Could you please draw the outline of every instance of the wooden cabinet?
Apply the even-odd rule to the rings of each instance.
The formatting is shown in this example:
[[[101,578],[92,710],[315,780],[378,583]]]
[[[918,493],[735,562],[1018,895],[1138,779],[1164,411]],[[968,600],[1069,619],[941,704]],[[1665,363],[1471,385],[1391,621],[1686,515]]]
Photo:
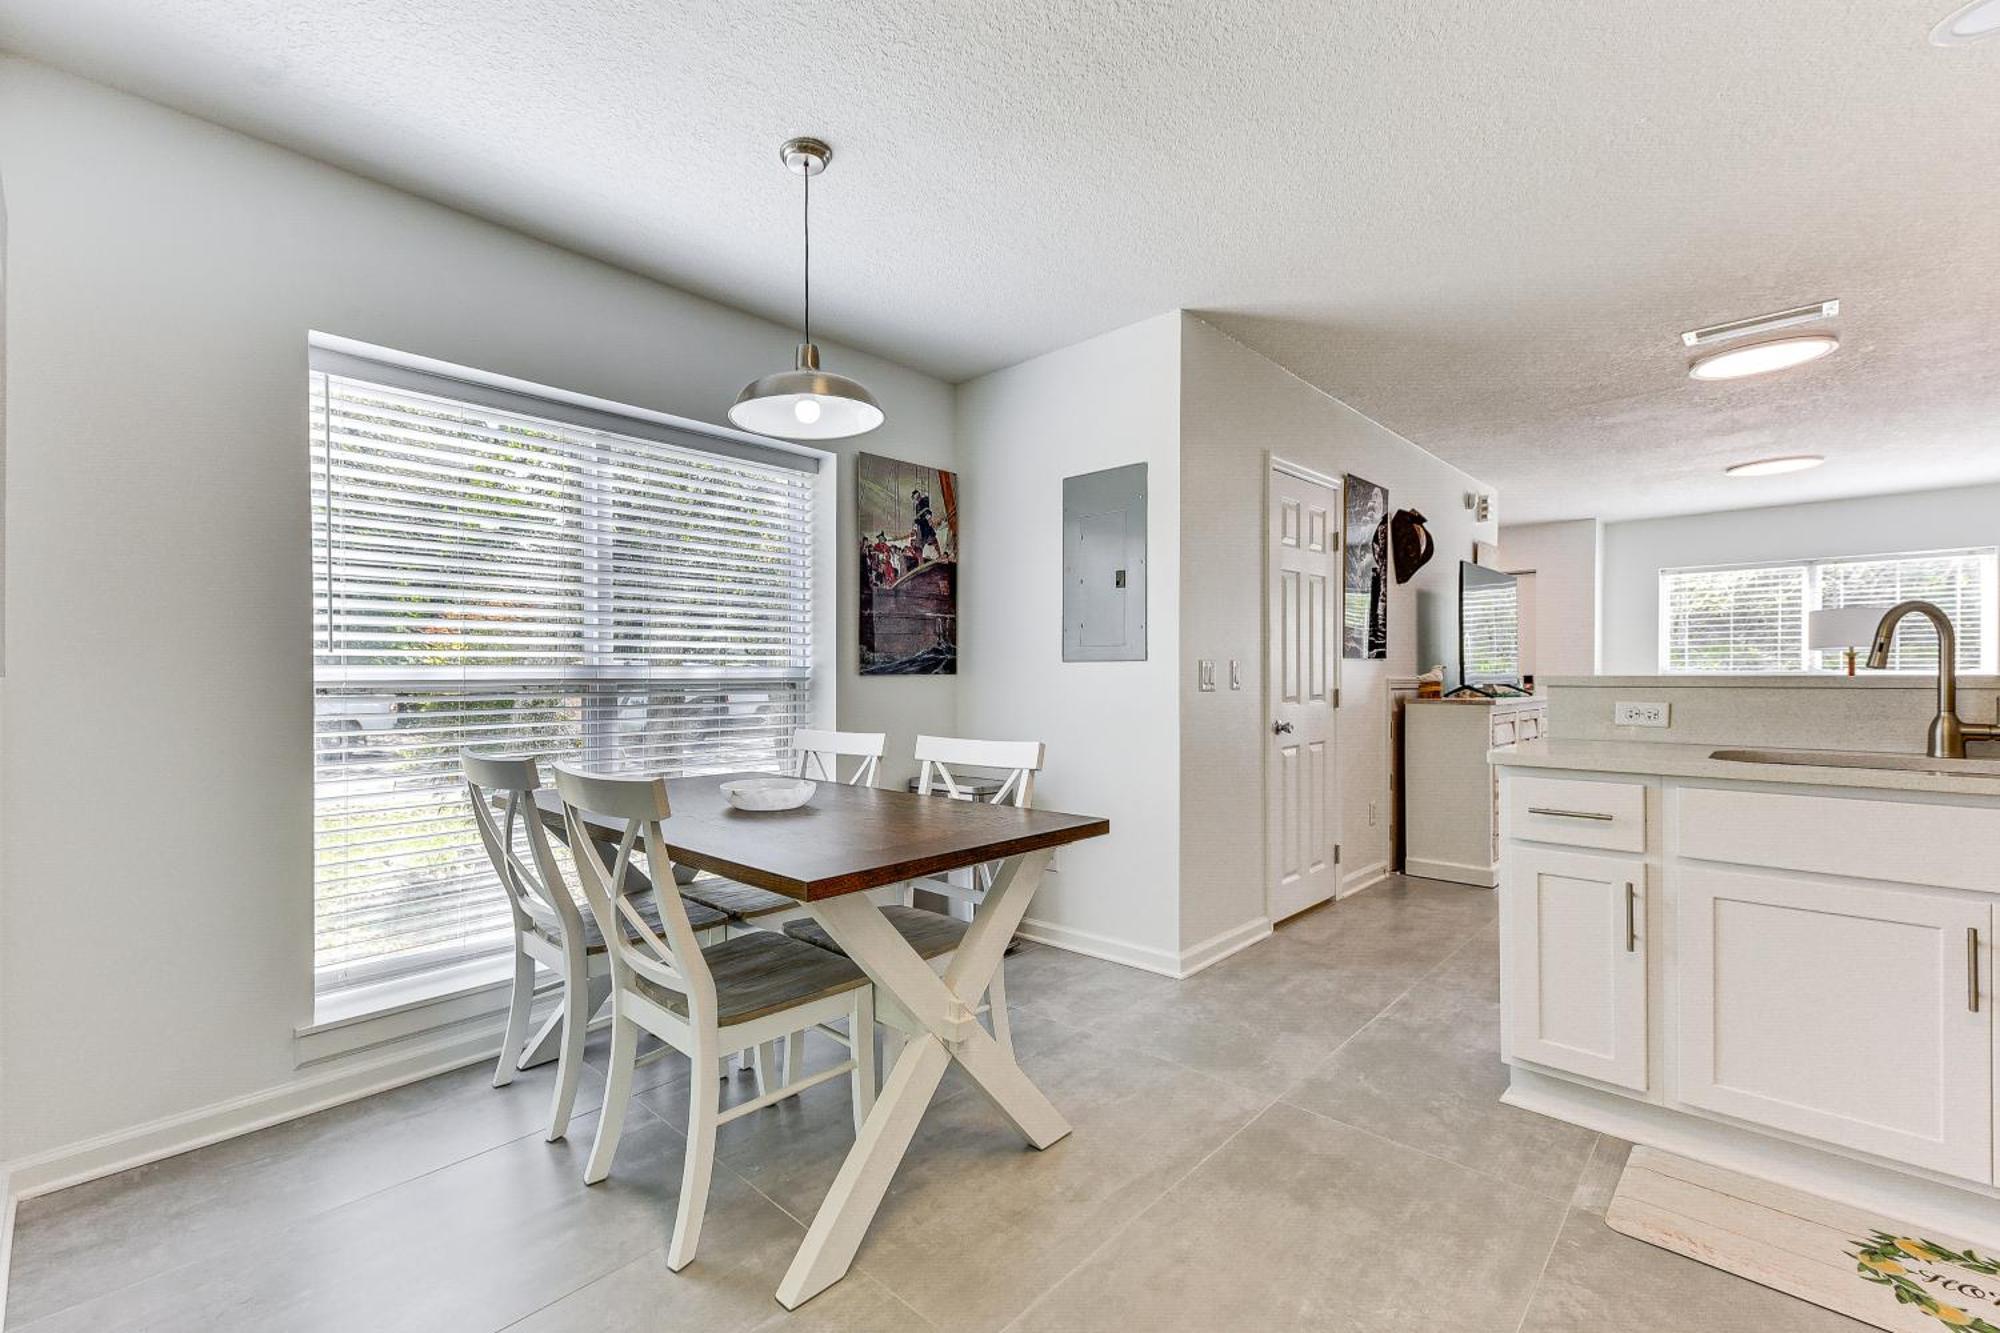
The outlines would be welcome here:
[[[1648,867],[1645,860],[1513,843],[1506,848],[1503,896],[1508,1057],[1643,1092],[1648,1088],[1647,1014],[1648,932],[1646,925]]]
[[[1991,937],[1994,911],[1989,900],[1913,888],[1894,888],[1685,864],[1672,869],[1678,949],[1677,1098],[1691,1106],[1972,1180],[1991,1181],[1993,1123]]]

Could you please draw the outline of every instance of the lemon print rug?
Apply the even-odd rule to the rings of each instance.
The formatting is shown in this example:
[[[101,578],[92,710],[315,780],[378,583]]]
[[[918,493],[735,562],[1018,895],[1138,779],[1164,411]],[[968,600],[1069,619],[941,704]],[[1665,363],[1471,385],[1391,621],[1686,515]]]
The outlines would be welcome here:
[[[1894,1333],[1942,1333],[1952,1329],[2000,1333],[2000,1246],[1981,1245],[1649,1148],[1634,1147],[1605,1218],[1612,1229]]]

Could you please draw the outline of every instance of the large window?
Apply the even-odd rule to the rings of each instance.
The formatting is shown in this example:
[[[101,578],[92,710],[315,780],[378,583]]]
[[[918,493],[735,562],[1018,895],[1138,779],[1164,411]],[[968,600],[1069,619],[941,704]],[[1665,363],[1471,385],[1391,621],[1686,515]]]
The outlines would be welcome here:
[[[1842,651],[1808,649],[1807,616],[1810,610],[1856,607],[1884,608],[1912,597],[1936,603],[1952,620],[1957,636],[1956,666],[1962,671],[1991,671],[1994,661],[1996,578],[1994,548],[1788,562],[1753,566],[1661,570],[1660,577],[1660,666],[1664,672],[1778,673],[1845,670]],[[1937,660],[1938,641],[1927,620],[1913,616],[1900,627],[1890,661],[1890,670],[1934,672]]]
[[[678,774],[776,767],[785,761],[811,690],[815,479],[810,459],[717,442],[634,418],[627,431],[604,413],[513,400],[506,395],[319,352],[310,381],[313,570],[316,971],[320,993],[473,961],[508,947],[509,914],[469,815],[457,760],[463,747],[576,756],[595,767]]]

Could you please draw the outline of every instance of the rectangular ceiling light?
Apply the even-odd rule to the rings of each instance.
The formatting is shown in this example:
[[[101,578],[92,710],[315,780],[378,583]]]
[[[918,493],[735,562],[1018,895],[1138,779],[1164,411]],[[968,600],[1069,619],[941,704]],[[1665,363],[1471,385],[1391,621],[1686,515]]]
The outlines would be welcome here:
[[[1818,303],[1742,320],[1713,325],[1685,332],[1681,336],[1686,347],[1698,347],[1746,336],[1770,333],[1837,316],[1841,305],[1837,299]]]

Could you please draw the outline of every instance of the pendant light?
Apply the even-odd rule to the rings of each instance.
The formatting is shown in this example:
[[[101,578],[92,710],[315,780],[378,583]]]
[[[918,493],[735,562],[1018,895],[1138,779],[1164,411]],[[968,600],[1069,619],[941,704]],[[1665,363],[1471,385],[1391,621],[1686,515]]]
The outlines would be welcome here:
[[[804,247],[805,265],[803,341],[797,346],[795,368],[762,376],[744,388],[727,415],[734,426],[760,434],[793,439],[835,439],[863,434],[881,425],[885,415],[869,390],[854,379],[820,370],[818,349],[810,340],[810,179],[825,170],[832,154],[828,145],[815,138],[795,138],[782,145],[781,158],[786,168],[804,179]]]

